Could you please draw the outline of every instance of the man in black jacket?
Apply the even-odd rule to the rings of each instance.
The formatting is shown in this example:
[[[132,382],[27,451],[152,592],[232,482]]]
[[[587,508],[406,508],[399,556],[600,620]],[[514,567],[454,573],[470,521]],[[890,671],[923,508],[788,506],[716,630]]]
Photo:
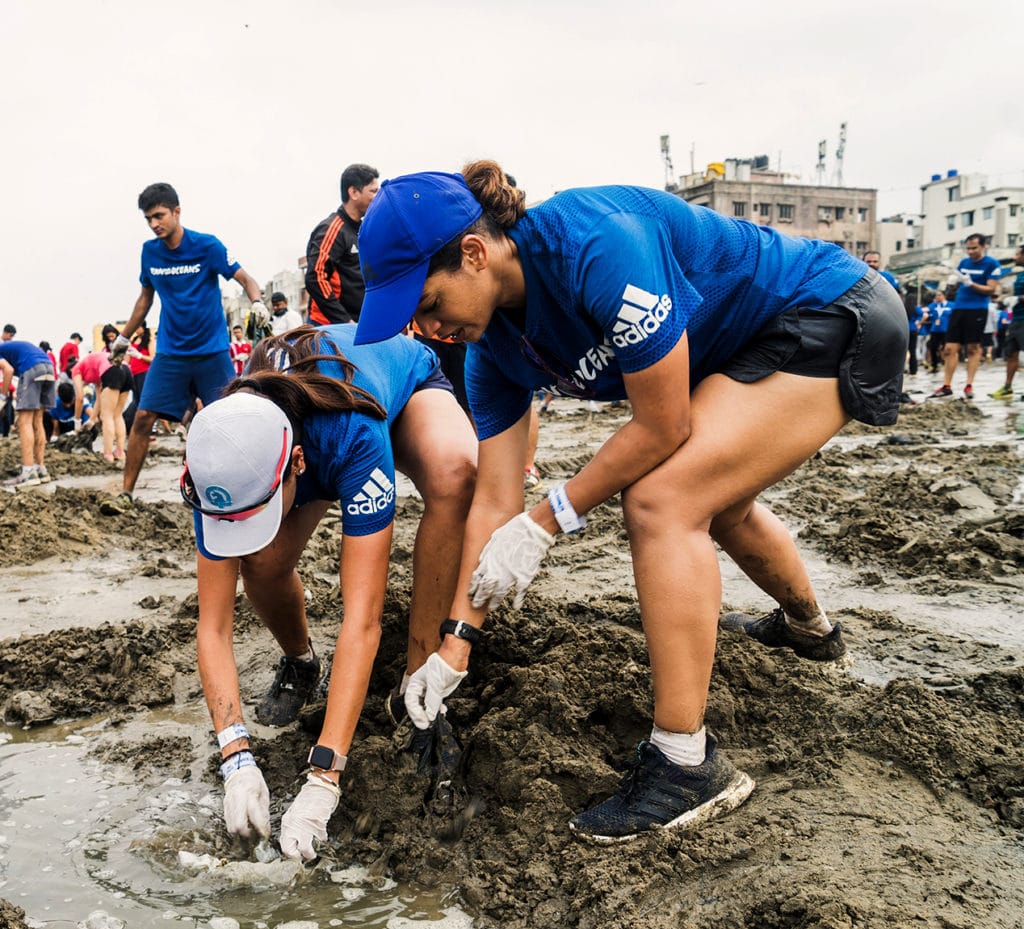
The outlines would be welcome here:
[[[351,164],[343,170],[340,183],[342,203],[336,211],[327,217],[313,230],[308,243],[305,284],[309,297],[309,322],[318,325],[358,321],[365,289],[359,262],[357,235],[362,219],[379,188],[377,169],[365,164]]]

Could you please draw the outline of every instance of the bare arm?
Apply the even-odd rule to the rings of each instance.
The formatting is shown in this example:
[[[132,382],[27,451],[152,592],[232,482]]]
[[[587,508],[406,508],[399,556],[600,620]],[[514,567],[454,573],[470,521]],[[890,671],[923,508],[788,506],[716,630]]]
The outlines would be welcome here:
[[[9,392],[10,386],[15,373],[12,365],[4,359],[0,359],[0,372],[2,372],[2,398],[5,400]]]
[[[134,306],[128,321],[122,330],[121,335],[128,339],[141,326],[154,302],[154,290],[150,287],[143,286]]]
[[[565,484],[565,492],[580,515],[607,500],[661,464],[683,444],[689,436],[690,423],[688,342],[685,333],[675,347],[661,360],[645,370],[623,377],[633,411],[630,421],[610,437],[582,470]],[[522,508],[522,473],[518,463],[524,460],[528,431],[528,412],[515,427],[480,444],[477,486],[467,525],[459,582],[451,617],[480,627],[487,610],[472,608],[468,596],[469,582],[483,548],[495,530],[517,514]],[[455,670],[466,669],[471,646],[463,640],[447,634],[438,653]],[[549,503],[545,498],[530,510],[529,517],[553,535],[560,532]]]
[[[344,611],[344,619],[338,634],[330,678],[326,713],[318,742],[342,754],[348,753],[359,717],[365,700],[373,664],[380,641],[382,616],[392,536],[392,525],[369,536],[345,536],[342,541],[340,564],[340,580]],[[333,780],[339,776],[335,773],[329,773]]]
[[[240,268],[233,274],[233,279],[241,285],[250,301],[254,303],[263,301],[262,291],[254,279],[243,269]]]
[[[243,722],[237,668],[233,653],[233,614],[239,564],[239,559],[212,560],[197,552],[197,570],[199,613],[197,633],[197,657],[201,682],[215,732],[219,732],[230,725]],[[223,757],[250,746],[247,738],[231,742],[222,749]]]

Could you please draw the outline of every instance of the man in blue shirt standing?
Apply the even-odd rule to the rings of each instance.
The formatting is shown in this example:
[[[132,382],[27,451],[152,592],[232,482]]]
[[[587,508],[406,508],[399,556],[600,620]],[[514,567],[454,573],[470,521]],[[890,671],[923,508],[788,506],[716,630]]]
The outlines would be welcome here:
[[[1013,395],[1012,383],[1019,366],[1019,354],[1024,344],[1024,269],[1016,274],[1013,284],[1013,299],[1011,303],[1011,317],[1002,344],[1006,365],[1005,384],[989,395],[996,399],[1011,399]],[[1014,263],[1018,268],[1024,268],[1024,246],[1019,246],[1016,252]]]
[[[142,287],[130,318],[112,347],[111,361],[116,364],[130,347],[130,338],[145,319],[158,293],[161,305],[158,350],[146,379],[128,441],[122,493],[100,505],[106,516],[127,512],[132,506],[134,488],[148,449],[150,432],[157,418],[181,420],[196,397],[205,405],[220,397],[221,390],[234,376],[218,278],[234,279],[242,286],[253,305],[253,314],[262,325],[270,320],[258,284],[239,265],[215,236],[194,232],[181,225],[179,197],[171,185],[158,182],[147,187],[140,195],[137,203],[155,237],[143,244],[139,279]]]
[[[986,255],[986,242],[984,234],[971,234],[965,241],[966,258],[962,259],[957,268],[956,279],[959,284],[949,321],[944,352],[944,384],[931,394],[930,398],[945,398],[953,395],[952,380],[958,366],[961,345],[967,345],[967,382],[964,387],[964,398],[973,399],[973,378],[980,364],[982,355],[981,344],[987,319],[990,299],[995,294],[1002,271],[999,261]]]
[[[895,276],[887,270],[882,270],[880,266],[881,262],[881,256],[879,252],[875,251],[869,251],[863,254],[863,261],[870,267],[875,270],[899,292],[900,286]]]

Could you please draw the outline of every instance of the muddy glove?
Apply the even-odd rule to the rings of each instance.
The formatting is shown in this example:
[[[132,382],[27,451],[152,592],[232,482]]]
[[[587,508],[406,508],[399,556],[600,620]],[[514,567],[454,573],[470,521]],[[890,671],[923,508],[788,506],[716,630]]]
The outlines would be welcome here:
[[[269,791],[262,774],[250,752],[241,752],[227,760],[221,768],[223,775],[225,767],[234,766],[225,777],[224,816],[229,835],[249,839],[254,831],[266,840],[270,835]]]
[[[306,782],[282,818],[281,823],[280,848],[285,858],[311,860],[317,856],[314,840],[322,842],[327,840],[327,823],[340,801],[341,789],[311,771],[307,776]]]
[[[452,693],[469,672],[457,671],[450,667],[438,653],[434,652],[428,658],[425,664],[410,676],[404,697],[406,708],[410,718],[418,729],[427,729],[443,707],[443,699]]]
[[[269,325],[271,317],[269,312],[264,304],[260,301],[254,301],[251,306],[252,316],[257,326],[261,328]]]
[[[131,344],[129,339],[124,336],[119,334],[112,345],[109,357],[111,365],[117,365],[122,362]]]
[[[539,569],[542,561],[555,538],[523,512],[495,531],[481,553],[477,567],[471,578],[469,593],[474,608],[485,607],[494,609],[514,585],[517,589],[512,608],[519,609],[522,605],[526,591]]]

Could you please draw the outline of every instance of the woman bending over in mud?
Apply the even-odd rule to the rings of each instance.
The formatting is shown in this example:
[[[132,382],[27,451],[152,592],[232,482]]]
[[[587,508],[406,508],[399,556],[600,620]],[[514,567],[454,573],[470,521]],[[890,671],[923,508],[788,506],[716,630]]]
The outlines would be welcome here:
[[[255,709],[259,722],[280,726],[292,721],[320,683],[321,669],[309,637],[303,585],[295,568],[307,541],[333,501],[340,501],[342,520],[340,578],[344,617],[336,643],[323,729],[308,758],[311,768],[304,785],[282,819],[280,845],[286,857],[311,859],[340,797],[339,780],[366,694],[379,639],[395,511],[395,468],[409,476],[424,499],[424,513],[417,533],[407,659],[409,672],[419,667],[439,642],[438,630],[454,595],[464,527],[475,480],[476,441],[431,350],[403,336],[369,348],[353,347],[354,324],[300,329],[259,343],[246,375],[230,383],[225,396],[197,413],[188,435],[181,493],[195,511],[199,613],[197,647],[200,678],[221,750],[225,824],[232,835],[270,837],[268,789],[249,747],[232,644],[234,600],[239,571],[253,609],[275,637],[283,653],[272,688]]]
[[[685,827],[741,804],[754,785],[730,764],[703,726],[722,593],[714,541],[781,607],[761,619],[735,614],[728,621],[767,647],[787,647],[808,660],[834,660],[845,652],[840,626],[829,624],[787,529],[755,499],[760,492],[799,467],[852,417],[870,424],[891,424],[897,415],[907,337],[904,309],[889,283],[835,245],[787,236],[692,205],[666,192],[630,187],[567,190],[529,210],[494,161],[468,164],[462,175],[419,173],[384,182],[360,229],[360,256],[368,286],[356,343],[388,338],[414,319],[425,334],[468,341],[466,385],[479,437],[479,471],[451,618],[462,622],[409,681],[405,703],[416,726],[424,727],[464,676],[485,615],[514,587],[517,609],[557,533],[582,529],[587,511],[620,492],[654,683],[654,727],[616,795],[571,820],[576,835],[603,843],[625,840],[652,826]],[[570,397],[630,401],[632,416],[581,471],[524,514],[521,470],[533,390],[547,387]]]

